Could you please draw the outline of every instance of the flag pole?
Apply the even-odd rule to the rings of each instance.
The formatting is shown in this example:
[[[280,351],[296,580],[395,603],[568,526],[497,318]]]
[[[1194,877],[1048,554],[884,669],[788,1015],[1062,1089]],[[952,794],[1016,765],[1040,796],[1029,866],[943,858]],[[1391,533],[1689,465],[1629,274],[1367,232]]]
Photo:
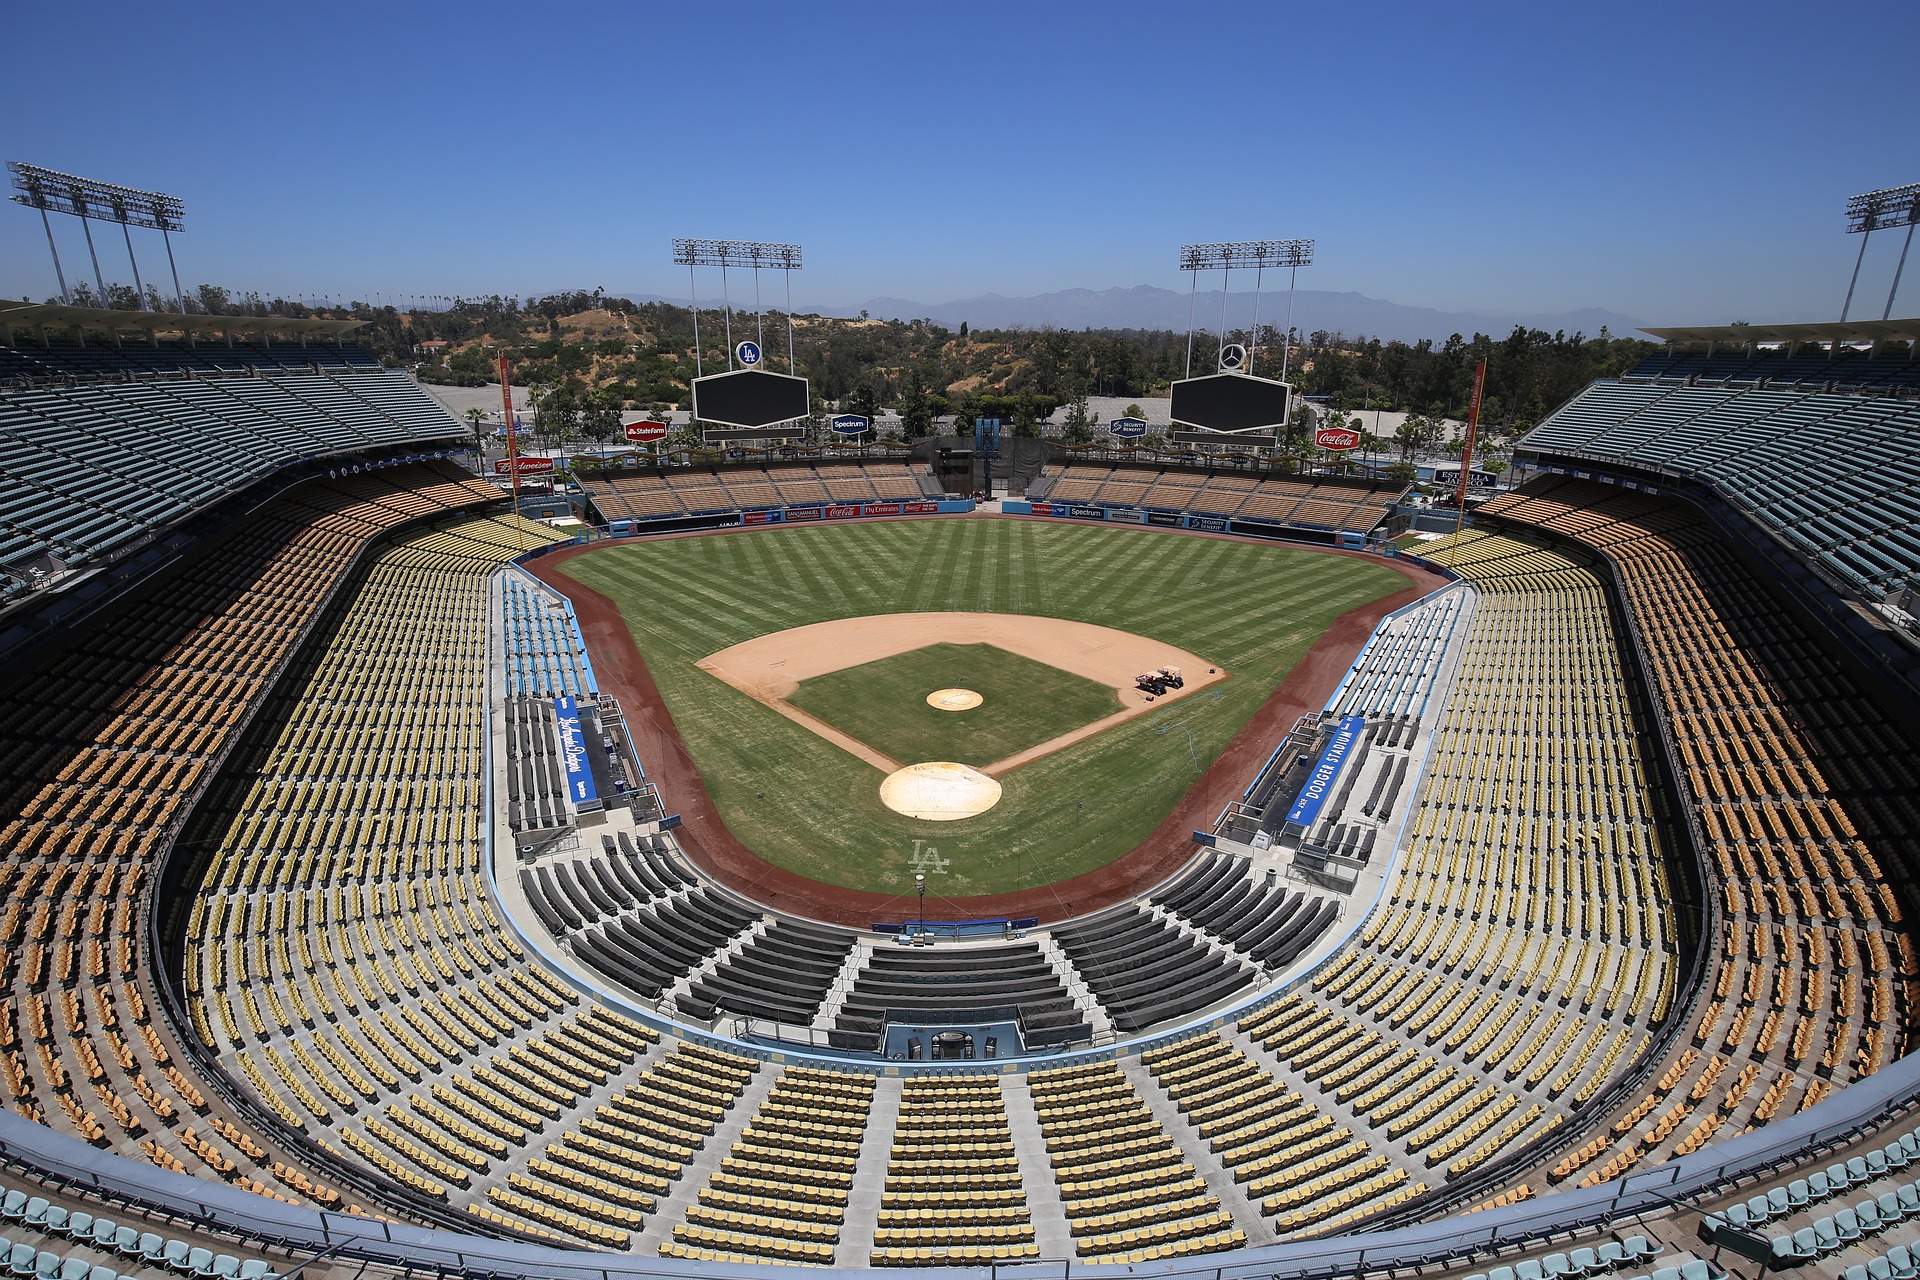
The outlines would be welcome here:
[[[525,553],[524,527],[521,521],[520,510],[519,477],[516,423],[513,408],[507,355],[503,352],[498,356],[498,369],[502,390],[504,421],[507,435],[510,488],[519,555]]]
[[[1468,426],[1463,444],[1455,501],[1457,510],[1456,527],[1449,550],[1448,568],[1452,572],[1464,521],[1469,474],[1479,421],[1487,362],[1483,359],[1476,364],[1473,388],[1470,401]]]

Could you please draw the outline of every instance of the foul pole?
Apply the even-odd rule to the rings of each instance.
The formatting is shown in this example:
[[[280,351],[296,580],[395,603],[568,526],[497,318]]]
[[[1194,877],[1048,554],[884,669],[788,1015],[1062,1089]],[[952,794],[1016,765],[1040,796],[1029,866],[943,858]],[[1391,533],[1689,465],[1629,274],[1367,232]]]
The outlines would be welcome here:
[[[498,358],[498,369],[502,391],[504,421],[507,435],[510,485],[514,521],[519,553],[525,553],[524,527],[521,521],[519,503],[519,485],[517,433],[513,408],[507,355],[503,352]]]
[[[1486,360],[1477,361],[1469,410],[1469,420],[1463,446],[1455,500],[1457,510],[1456,527],[1449,549],[1448,569],[1453,571],[1458,544],[1458,539],[1462,532],[1470,467],[1478,429],[1486,369]]]

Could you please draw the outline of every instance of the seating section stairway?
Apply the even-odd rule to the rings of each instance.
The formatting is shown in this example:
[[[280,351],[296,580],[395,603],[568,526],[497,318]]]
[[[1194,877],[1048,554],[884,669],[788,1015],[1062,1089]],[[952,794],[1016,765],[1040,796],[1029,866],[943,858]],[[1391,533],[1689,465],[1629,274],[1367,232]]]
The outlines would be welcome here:
[[[1709,885],[1719,902],[1720,941],[1690,1042],[1623,1132],[1634,1135],[1617,1150],[1597,1140],[1562,1175],[1592,1165],[1588,1177],[1613,1176],[1645,1158],[1697,1148],[1728,1128],[1798,1111],[1904,1053],[1912,1043],[1920,964],[1905,924],[1909,855],[1920,821],[1914,802],[1913,749],[1904,732],[1853,680],[1839,661],[1757,583],[1705,518],[1686,503],[1594,483],[1549,480],[1490,504],[1491,514],[1513,524],[1537,527],[1593,548],[1612,564],[1652,680],[1651,693],[1677,756],[1685,804],[1698,816]]]

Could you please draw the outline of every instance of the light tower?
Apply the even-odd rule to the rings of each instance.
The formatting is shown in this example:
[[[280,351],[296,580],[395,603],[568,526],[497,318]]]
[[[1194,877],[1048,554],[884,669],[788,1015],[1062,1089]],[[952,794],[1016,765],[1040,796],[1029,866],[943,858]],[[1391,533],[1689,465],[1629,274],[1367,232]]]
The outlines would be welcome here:
[[[184,314],[185,304],[171,247],[170,232],[182,230],[183,208],[180,199],[161,193],[97,181],[21,162],[7,162],[16,190],[12,201],[40,211],[64,302],[71,305],[71,298],[58,257],[48,212],[59,212],[80,217],[95,272],[101,307],[108,305],[107,291],[91,235],[90,218],[121,224],[141,309],[148,308],[131,240],[130,226],[161,230],[166,249],[179,309]]]
[[[1848,234],[1859,234],[1863,237],[1843,307],[1841,321],[1846,320],[1871,231],[1906,226],[1907,232],[1881,319],[1888,320],[1911,243],[1915,224],[1920,222],[1920,183],[1873,191],[1853,197],[1847,204]]]

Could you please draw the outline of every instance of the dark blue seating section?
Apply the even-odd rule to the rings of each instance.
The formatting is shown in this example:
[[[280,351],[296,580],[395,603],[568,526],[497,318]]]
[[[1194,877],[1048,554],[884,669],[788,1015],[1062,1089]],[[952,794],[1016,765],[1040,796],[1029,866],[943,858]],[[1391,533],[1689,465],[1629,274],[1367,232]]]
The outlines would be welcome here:
[[[1004,946],[972,947],[921,951],[905,948],[876,950],[859,973],[838,1013],[828,1039],[837,1048],[876,1052],[881,1046],[890,1011],[934,1025],[990,1020],[991,1011],[1016,1010],[1027,1047],[1075,1042],[1089,1038],[1090,1027],[1046,957],[1033,941]]]
[[[157,531],[283,468],[310,459],[371,449],[464,439],[465,429],[404,373],[341,363],[324,372],[253,365],[240,376],[193,376],[0,387],[0,566],[8,570],[0,594],[15,594],[33,565],[45,566],[47,556],[72,567]]]
[[[1120,1031],[1129,1034],[1197,1011],[1246,989],[1254,975],[1241,961],[1226,952],[1210,947],[1203,937],[1182,930],[1134,905],[1054,930],[1054,937]]]
[[[1783,388],[1776,382],[1763,388],[1601,381],[1590,386],[1524,437],[1517,446],[1551,464],[1585,460],[1700,479],[1829,574],[1871,598],[1882,597],[1920,575],[1920,459],[1912,445],[1920,435],[1920,399]]]
[[[1781,349],[1732,352],[1664,351],[1647,358],[1622,375],[1622,381],[1697,385],[1795,387],[1806,389],[1849,389],[1873,391],[1920,390],[1920,363],[1901,354],[1873,356],[1863,351],[1844,349],[1835,354],[1824,348],[1812,348],[1789,355]]]
[[[378,362],[362,349],[349,345],[279,342],[231,344],[215,339],[190,344],[183,341],[129,341],[118,344],[97,340],[83,345],[70,340],[24,341],[16,334],[14,346],[0,345],[0,384],[21,384],[103,379],[205,377],[262,372],[313,372],[354,368],[378,371]]]

